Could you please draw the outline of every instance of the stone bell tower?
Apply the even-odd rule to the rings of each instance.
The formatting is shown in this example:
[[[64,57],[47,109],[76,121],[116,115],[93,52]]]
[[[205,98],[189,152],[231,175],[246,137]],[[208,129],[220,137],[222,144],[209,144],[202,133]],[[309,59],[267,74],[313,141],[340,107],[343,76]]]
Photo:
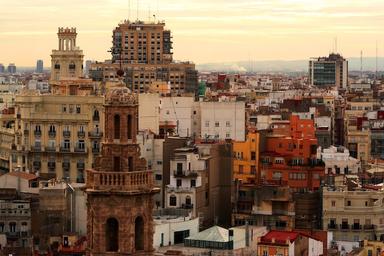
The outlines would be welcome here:
[[[95,168],[87,171],[86,191],[88,199],[87,206],[87,228],[88,246],[87,255],[97,256],[106,255],[150,255],[153,250],[153,222],[152,218],[153,202],[153,194],[159,192],[159,188],[154,188],[153,173],[146,170],[146,161],[140,157],[140,150],[136,140],[138,125],[138,100],[136,95],[132,94],[128,88],[122,86],[110,88],[107,93],[105,101],[105,135],[102,147],[101,156],[96,159]]]
[[[78,78],[83,76],[83,51],[79,49],[76,45],[76,39],[77,35],[76,28],[64,28],[60,27],[57,34],[58,36],[58,50],[52,50],[51,59],[51,75],[50,80],[51,82],[71,78]]]

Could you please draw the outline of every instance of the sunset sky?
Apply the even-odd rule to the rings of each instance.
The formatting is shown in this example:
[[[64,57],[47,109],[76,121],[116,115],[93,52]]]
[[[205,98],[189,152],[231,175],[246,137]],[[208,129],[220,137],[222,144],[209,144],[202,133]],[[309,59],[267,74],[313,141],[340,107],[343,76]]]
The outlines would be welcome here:
[[[111,46],[112,29],[122,20],[127,19],[130,13],[130,20],[137,20],[137,1],[139,4],[139,19],[146,20],[154,14],[161,20],[165,21],[168,29],[172,30],[174,45],[174,60],[191,60],[198,63],[248,60],[293,60],[325,55],[334,49],[334,38],[337,37],[338,51],[348,58],[358,56],[362,49],[365,56],[375,56],[376,41],[378,44],[379,56],[384,55],[384,0],[231,0],[130,0],[0,0],[0,63],[7,64],[14,61],[17,66],[34,66],[37,59],[44,59],[45,66],[49,66],[51,50],[57,48],[57,26],[77,27],[78,33],[77,45],[84,51],[85,59],[100,60],[109,59],[110,55],[107,51]]]

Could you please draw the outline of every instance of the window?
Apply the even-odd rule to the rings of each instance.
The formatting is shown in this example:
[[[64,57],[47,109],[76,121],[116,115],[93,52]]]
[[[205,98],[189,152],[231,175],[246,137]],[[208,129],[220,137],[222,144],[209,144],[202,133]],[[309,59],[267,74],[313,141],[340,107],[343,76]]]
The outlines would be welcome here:
[[[331,206],[334,207],[336,206],[336,201],[331,201]]]
[[[281,179],[282,177],[282,173],[280,172],[273,172],[272,179]]]
[[[194,179],[193,178],[190,182],[190,186],[192,187],[196,187],[196,180]]]
[[[219,127],[220,125],[218,121],[215,122],[215,127]]]
[[[230,138],[231,137],[230,133],[226,133],[226,138]]]
[[[263,256],[268,256],[268,251],[267,250],[263,250]]]
[[[351,201],[349,199],[347,202],[347,206],[351,206]]]
[[[120,139],[120,117],[117,113],[114,117],[114,139]]]
[[[252,165],[251,166],[251,172],[250,170],[251,174],[256,174],[256,166]]]
[[[62,107],[62,112],[65,113],[67,112],[67,105],[63,104]]]
[[[156,174],[155,177],[156,180],[162,180],[162,175],[160,174]]]
[[[230,121],[226,121],[226,127],[230,127]]]
[[[73,113],[74,111],[74,105],[69,105],[69,113]]]
[[[76,113],[79,114],[81,113],[81,109],[80,105],[76,105]]]
[[[182,185],[182,180],[181,179],[177,179],[176,182],[176,186],[179,187]]]
[[[205,121],[205,127],[209,127],[209,121]]]
[[[256,160],[256,152],[252,151],[251,154],[251,160]]]
[[[169,205],[172,206],[176,206],[176,196],[172,195],[170,197]]]
[[[244,170],[243,171],[244,167],[243,165],[239,165],[239,174],[242,174]]]

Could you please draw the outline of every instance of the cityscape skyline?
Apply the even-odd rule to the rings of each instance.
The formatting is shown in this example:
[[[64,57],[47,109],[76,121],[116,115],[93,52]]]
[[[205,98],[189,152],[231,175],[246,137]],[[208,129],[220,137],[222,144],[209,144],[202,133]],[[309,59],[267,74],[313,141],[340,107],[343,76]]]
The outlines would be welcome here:
[[[125,18],[147,20],[166,20],[168,29],[173,31],[175,46],[174,52],[175,59],[189,59],[198,64],[226,61],[254,60],[294,60],[325,55],[333,51],[341,52],[346,58],[359,56],[362,49],[364,56],[375,56],[377,47],[379,57],[383,47],[383,36],[379,34],[384,14],[381,10],[384,4],[376,0],[368,5],[365,1],[354,1],[354,5],[349,5],[349,1],[339,1],[335,3],[326,0],[314,3],[303,0],[279,1],[239,1],[232,3],[222,0],[204,2],[199,0],[192,3],[185,1],[161,0],[151,3],[147,1],[139,1],[139,9],[136,1],[121,1],[117,0],[99,1],[76,3],[76,10],[72,9],[75,5],[74,1],[55,3],[43,0],[32,3],[24,0],[15,2],[4,2],[1,14],[0,37],[3,46],[0,50],[1,63],[16,63],[20,66],[33,66],[37,58],[49,63],[49,51],[56,48],[55,38],[51,35],[60,26],[77,27],[79,34],[79,43],[84,46],[85,59],[101,60],[110,59],[111,30],[117,23]],[[45,15],[36,20],[34,14],[37,9]],[[8,51],[9,47],[16,47],[18,52]],[[67,24],[62,24],[62,20],[72,20]],[[84,10],[93,14],[84,16]],[[370,10],[372,5],[376,6],[375,11]]]

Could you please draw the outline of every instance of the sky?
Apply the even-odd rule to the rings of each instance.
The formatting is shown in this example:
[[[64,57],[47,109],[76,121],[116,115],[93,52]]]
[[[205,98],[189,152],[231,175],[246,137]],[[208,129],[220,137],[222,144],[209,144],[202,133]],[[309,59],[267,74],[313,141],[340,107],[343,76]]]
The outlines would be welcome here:
[[[14,63],[18,66],[35,66],[37,59],[44,59],[45,66],[49,66],[51,49],[57,49],[57,27],[76,27],[78,34],[77,45],[84,51],[85,59],[102,61],[110,58],[110,52],[112,31],[123,19],[137,20],[153,20],[153,15],[159,20],[165,20],[167,28],[171,30],[173,36],[174,60],[190,60],[198,64],[236,61],[281,60],[294,60],[326,55],[337,50],[346,58],[360,56],[361,49],[364,56],[375,56],[377,47],[379,56],[384,55],[384,0],[221,0],[12,0],[0,0],[0,64]]]

